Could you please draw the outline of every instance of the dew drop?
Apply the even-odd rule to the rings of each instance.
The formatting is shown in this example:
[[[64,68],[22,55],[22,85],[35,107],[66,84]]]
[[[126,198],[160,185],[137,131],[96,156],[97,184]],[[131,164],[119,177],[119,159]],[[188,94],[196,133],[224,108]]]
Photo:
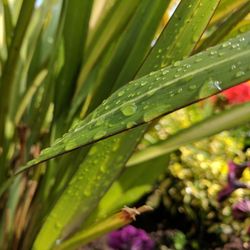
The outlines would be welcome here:
[[[177,93],[181,93],[183,89],[181,88],[180,87],[177,91]]]
[[[212,56],[216,55],[217,53],[217,51],[212,51],[214,50],[210,51],[209,55],[210,54]]]
[[[198,57],[195,59],[195,62],[199,62],[202,61],[202,58]]]
[[[237,67],[234,63],[231,67],[231,70],[235,70]]]
[[[229,41],[225,42],[222,44],[223,49],[224,48],[225,48],[231,45],[231,42]]]
[[[194,90],[198,87],[194,84],[191,85],[187,88],[190,90]]]
[[[237,77],[235,78],[238,78],[245,75],[245,72],[243,71],[238,71],[235,76]]]
[[[186,69],[190,68],[192,66],[190,64],[187,64],[183,65]]]
[[[219,91],[217,90],[221,91],[220,82],[216,80],[210,79],[208,79],[202,86],[199,93],[199,98],[204,98],[209,96],[217,92]]]
[[[106,170],[105,165],[101,165],[100,167],[100,171],[103,173],[105,173]]]
[[[181,62],[180,64],[180,61],[176,61],[173,65],[176,67],[180,66]]]
[[[124,95],[125,92],[126,91],[122,90],[118,92],[118,96],[120,97],[120,96]]]
[[[136,112],[137,108],[138,107],[134,104],[127,104],[121,107],[121,112],[124,113],[122,114],[126,116],[130,116],[132,115]]]
[[[57,239],[55,242],[56,246],[57,245],[61,244],[62,240],[61,239]]]
[[[99,126],[103,124],[104,122],[104,120],[100,118],[98,120],[97,118],[96,126]]]
[[[223,89],[221,87],[220,84],[222,82],[218,81],[214,81],[214,83],[213,83],[216,88],[220,91]]]
[[[170,72],[167,70],[165,70],[161,73],[164,75],[165,75]]]
[[[126,126],[128,129],[131,128],[137,124],[134,122],[128,122],[126,125]]]
[[[90,197],[91,193],[89,190],[85,190],[84,193],[84,195],[88,197],[89,195]]]
[[[172,97],[176,95],[176,92],[172,90],[169,92],[170,97]]]

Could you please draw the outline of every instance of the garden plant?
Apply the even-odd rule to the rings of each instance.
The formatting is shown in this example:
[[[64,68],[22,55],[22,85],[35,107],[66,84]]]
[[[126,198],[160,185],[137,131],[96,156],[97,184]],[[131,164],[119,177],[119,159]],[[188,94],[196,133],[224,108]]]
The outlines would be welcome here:
[[[237,105],[218,105],[220,97],[210,97],[243,82],[248,86],[250,77],[250,0],[123,0],[1,0],[0,5],[0,249],[67,250],[76,249],[104,235],[132,222],[143,213],[152,211],[150,203],[135,208],[134,204],[144,195],[153,190],[155,184],[168,168],[172,169],[177,166],[172,164],[181,147],[241,126],[249,130],[250,113],[249,86],[238,100],[223,92],[230,104],[235,101]],[[172,115],[195,114],[197,119],[191,120],[188,125],[177,129],[177,123],[172,122],[174,130],[157,140],[147,140],[164,121],[167,128]],[[142,231],[136,231],[129,225],[129,234],[141,235],[149,249],[154,245]],[[167,176],[160,186],[164,186],[167,180]]]

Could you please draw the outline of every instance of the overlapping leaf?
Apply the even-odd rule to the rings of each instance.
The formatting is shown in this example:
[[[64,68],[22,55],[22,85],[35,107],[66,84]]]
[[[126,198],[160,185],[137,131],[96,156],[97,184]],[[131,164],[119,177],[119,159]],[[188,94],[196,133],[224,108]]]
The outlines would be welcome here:
[[[196,101],[209,96],[243,81],[249,79],[250,75],[247,62],[250,54],[250,32],[194,56],[175,63],[171,66],[155,72],[132,82],[117,91],[83,121],[78,124],[62,137],[55,142],[51,147],[44,150],[38,158],[29,162],[21,171],[25,169],[59,155],[104,138],[150,121],[165,114]]]
[[[188,128],[184,129],[168,138],[167,140],[160,142],[134,154],[130,159],[126,165],[131,166],[140,162],[146,161],[165,154],[177,149],[181,146],[197,141],[201,139],[215,134],[223,130],[228,130],[235,127],[246,123],[250,121],[250,103],[246,103],[235,107],[229,110],[224,111],[220,113],[207,118],[196,124]]]

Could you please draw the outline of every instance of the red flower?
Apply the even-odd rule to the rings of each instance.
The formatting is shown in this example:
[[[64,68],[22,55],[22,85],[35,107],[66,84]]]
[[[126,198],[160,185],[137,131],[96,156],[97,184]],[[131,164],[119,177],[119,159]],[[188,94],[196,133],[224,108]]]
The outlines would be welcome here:
[[[246,82],[228,89],[222,92],[221,95],[224,96],[229,104],[238,104],[243,103],[249,101],[250,101],[250,82]]]

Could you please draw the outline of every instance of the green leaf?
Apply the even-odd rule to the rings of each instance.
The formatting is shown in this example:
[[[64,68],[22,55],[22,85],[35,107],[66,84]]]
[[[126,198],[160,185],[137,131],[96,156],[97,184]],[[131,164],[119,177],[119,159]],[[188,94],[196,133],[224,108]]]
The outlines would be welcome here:
[[[7,0],[3,0],[2,2],[4,11],[4,17],[5,33],[5,39],[7,47],[9,47],[11,40],[11,35],[13,31],[13,24],[10,8],[9,4]]]
[[[89,21],[93,0],[81,1],[83,0],[72,0],[68,2],[67,9],[65,15],[65,22],[63,30],[64,52],[64,64],[59,75],[56,86],[57,92],[55,96],[55,119],[57,119],[61,114],[66,112],[64,108],[66,104],[70,102],[74,92],[75,86],[76,85],[71,82],[75,82],[78,70],[81,62],[86,40],[88,29]]]
[[[81,91],[77,94],[72,102],[72,105],[70,117],[74,116],[73,115],[82,103],[88,92],[86,90],[86,85],[90,82],[92,90],[90,102],[88,98],[82,109],[84,110],[81,115],[88,113],[94,109],[115,90],[122,86],[132,79],[138,70],[144,57],[148,52],[158,26],[161,19],[166,9],[168,1],[156,0],[152,5],[152,1],[142,0],[140,4],[127,26],[115,45],[111,44],[109,49],[105,54],[103,60],[94,66],[98,69],[98,77],[95,77],[97,74],[95,69],[92,70]]]
[[[112,135],[142,124],[147,123],[163,115],[199,100],[208,97],[234,85],[250,78],[250,71],[248,67],[248,59],[250,52],[250,32],[247,33],[208,50],[178,62],[171,66],[155,72],[132,82],[117,91],[84,120],[78,124],[50,147],[42,151],[39,157],[29,162],[16,173],[18,173],[26,169],[49,159]]]
[[[169,160],[168,154],[157,158],[154,158],[151,162],[150,160],[139,164],[133,167],[125,168],[122,174],[112,185],[108,191],[99,203],[97,208],[85,222],[84,226],[93,224],[93,220],[95,222],[110,215],[110,214],[126,205],[127,206],[131,205],[140,198],[144,194],[151,191],[156,181],[162,173],[166,170]]]
[[[198,48],[197,51],[201,51],[204,50],[204,49],[215,45],[223,39],[239,22],[244,19],[245,16],[249,14],[250,10],[250,2],[247,2],[229,16],[226,20],[224,20],[210,36],[206,38]]]
[[[128,157],[132,152],[147,126],[143,126],[143,128],[135,129],[133,133],[125,134],[110,139],[99,143],[90,152],[83,163],[75,174],[72,180],[73,184],[61,197],[47,219],[36,241],[37,246],[45,240],[47,241],[56,235],[59,235],[62,228],[70,222],[70,226],[67,228],[68,232],[72,231],[75,225],[87,217],[109,186],[119,173],[124,165]],[[200,3],[196,1],[184,1],[178,8],[177,14],[173,16],[175,21],[164,30],[163,34],[175,29],[171,29],[179,22],[180,9],[188,15],[188,20],[185,24],[185,30],[189,27],[189,31],[193,33],[192,29],[197,17],[200,21],[195,34],[202,33],[210,17],[209,15],[203,19],[199,16],[205,9],[212,15],[214,9],[218,2],[219,1],[207,1],[206,4],[200,5]],[[159,56],[159,49],[165,49],[166,44],[164,42],[173,34],[169,32],[169,36],[163,36],[163,40],[160,39],[149,55],[145,60],[153,60],[156,67],[160,68],[161,63],[163,60],[171,62],[177,59],[181,59],[184,55],[178,54],[179,58],[174,55],[166,60],[164,52]],[[193,39],[187,41],[185,37],[178,35],[184,31],[180,26],[174,35],[176,39],[175,44],[177,45],[180,40],[183,39],[183,47],[187,46],[189,48],[188,52],[184,47],[183,52],[190,54],[200,36],[196,35]],[[77,188],[83,181],[88,190],[91,190],[91,194],[89,198],[84,195],[75,202],[75,197],[71,197],[67,192],[72,188]],[[73,204],[69,200],[72,198],[74,199],[74,210],[69,211],[65,214],[60,216],[62,207],[66,204]],[[98,183],[93,183],[90,178],[85,174],[91,170],[91,175],[98,177]],[[138,75],[150,72],[151,66],[143,66]],[[55,222],[61,221],[61,228],[55,229]],[[194,3],[193,8],[189,8],[189,11],[185,11],[190,3]],[[46,231],[54,232],[47,235]],[[175,46],[169,45],[175,50]],[[67,231],[61,236],[67,235]],[[195,14],[197,15],[190,15],[190,12]],[[48,219],[52,216],[53,213],[52,220]],[[69,217],[74,217],[73,221]],[[84,204],[88,204],[88,206],[84,206]],[[82,181],[79,180],[83,177]]]
[[[117,1],[107,14],[106,18],[103,21],[97,29],[92,38],[89,42],[86,49],[86,54],[84,60],[84,64],[79,74],[77,81],[77,88],[76,93],[79,91],[81,86],[84,82],[89,72],[97,61],[102,55],[109,44],[112,40],[116,38],[116,34],[120,32],[124,28],[138,6],[140,0],[129,0],[125,1]]]
[[[10,105],[10,97],[14,82],[14,78],[15,76],[18,63],[19,55],[20,51],[23,41],[32,13],[35,1],[36,0],[28,0],[23,2],[18,19],[17,23],[14,29],[13,36],[11,40],[10,45],[8,52],[8,56],[1,73],[0,86],[0,145],[3,146],[6,144],[5,135],[6,137],[6,117],[7,117]],[[4,152],[0,157],[1,171],[0,182],[1,184],[6,176],[5,161],[6,154],[8,149],[4,148]]]
[[[109,232],[113,231],[126,225],[132,222],[135,216],[139,215],[143,213],[148,212],[152,210],[153,209],[149,206],[144,205],[138,208],[128,208],[128,213],[125,208],[120,212],[113,215],[96,224],[91,227],[90,227],[83,231],[81,231],[75,235],[71,238],[60,244],[53,249],[57,250],[67,250],[76,249],[76,248],[88,243],[97,238]]]
[[[110,95],[114,90],[128,82],[137,72],[145,55],[149,51],[151,42],[153,39],[160,21],[166,9],[167,1],[157,0],[153,2],[150,0],[143,0],[141,2],[127,26],[119,38],[115,46],[111,45],[112,51],[107,52],[104,59],[96,65],[90,75],[90,80],[91,86],[95,89],[89,94],[91,102],[85,103],[84,108],[86,108],[89,104],[91,105],[87,111],[88,113],[99,105],[103,99]],[[54,193],[60,193],[60,190],[64,188],[65,185],[85,156],[89,148],[85,148],[61,158],[59,164],[61,168],[53,167],[49,167],[48,171],[58,171],[57,180],[52,189]],[[80,103],[83,96],[80,94]],[[75,104],[73,101],[74,106],[77,106],[77,99]],[[73,112],[73,107],[69,110]],[[47,179],[51,182],[51,177]],[[85,91],[87,95],[89,91]],[[89,83],[87,81],[84,85]]]
[[[228,130],[233,128],[244,124],[250,121],[250,102],[244,104],[236,106],[228,110],[219,113],[205,119],[192,126],[182,130],[179,132],[171,136],[167,139],[134,154],[130,159],[127,164],[129,166],[140,163],[171,152],[177,149],[182,146],[202,139],[220,132],[224,130]]]

